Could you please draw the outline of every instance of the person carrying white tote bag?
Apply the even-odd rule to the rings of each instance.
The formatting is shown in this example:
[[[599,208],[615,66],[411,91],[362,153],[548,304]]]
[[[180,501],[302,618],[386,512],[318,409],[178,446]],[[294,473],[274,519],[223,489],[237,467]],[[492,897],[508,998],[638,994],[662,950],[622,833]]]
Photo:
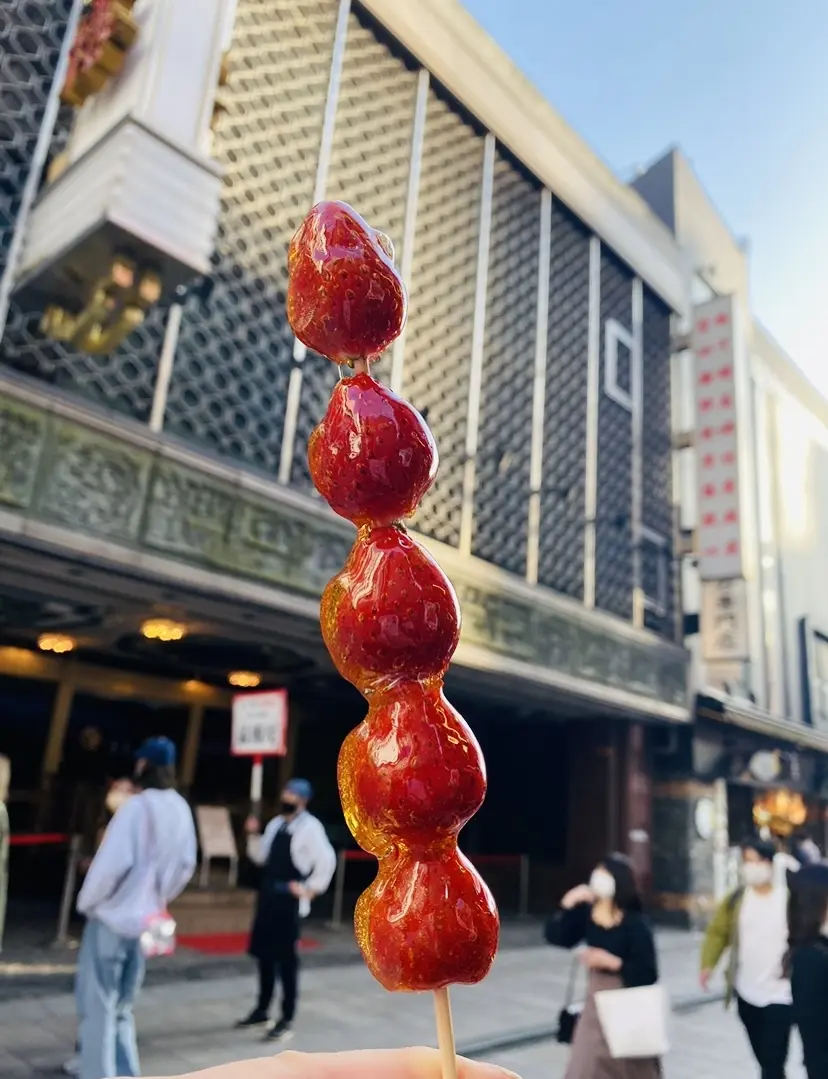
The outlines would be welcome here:
[[[588,971],[587,996],[573,1033],[571,1053],[564,1079],[663,1079],[661,1056],[667,1047],[665,1015],[666,996],[658,983],[658,964],[652,932],[641,912],[641,901],[630,860],[623,855],[610,854],[595,866],[588,884],[580,885],[566,893],[559,908],[547,921],[545,936],[550,945],[570,949],[580,948],[577,961]],[[606,1023],[599,1012],[598,998],[605,998]]]

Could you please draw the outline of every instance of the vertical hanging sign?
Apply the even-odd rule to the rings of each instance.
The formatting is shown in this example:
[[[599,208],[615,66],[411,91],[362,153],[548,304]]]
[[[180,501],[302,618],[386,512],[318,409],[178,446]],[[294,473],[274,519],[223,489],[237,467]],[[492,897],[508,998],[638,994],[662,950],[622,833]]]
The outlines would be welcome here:
[[[695,308],[692,341],[695,363],[695,393],[697,420],[698,532],[699,573],[702,580],[738,579],[743,574],[738,455],[738,423],[736,401],[734,330],[734,305],[732,297],[719,297]]]

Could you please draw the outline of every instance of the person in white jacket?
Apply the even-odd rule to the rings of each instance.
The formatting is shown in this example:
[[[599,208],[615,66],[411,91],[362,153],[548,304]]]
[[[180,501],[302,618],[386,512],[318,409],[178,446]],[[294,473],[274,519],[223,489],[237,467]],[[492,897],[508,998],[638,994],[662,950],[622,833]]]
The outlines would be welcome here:
[[[257,818],[248,819],[248,857],[262,868],[258,902],[248,951],[258,962],[259,990],[257,1004],[251,1013],[236,1024],[241,1028],[269,1026],[267,1038],[273,1041],[284,1041],[290,1037],[298,999],[298,961],[297,948],[300,932],[300,920],[309,913],[312,900],[327,890],[335,871],[337,859],[321,822],[306,809],[313,795],[311,784],[305,779],[293,778],[283,788],[279,815],[270,821],[260,837]],[[282,987],[282,1015],[274,1025],[270,1027],[270,1010],[278,974]]]
[[[185,887],[195,870],[197,845],[192,813],[186,801],[175,790],[175,745],[165,737],[146,740],[137,752],[134,779],[138,791],[116,810],[87,874],[77,902],[78,911],[87,917],[79,954],[76,982],[80,1052],[80,1079],[108,1079],[140,1075],[132,1005],[144,979],[145,957],[141,939],[150,924]]]

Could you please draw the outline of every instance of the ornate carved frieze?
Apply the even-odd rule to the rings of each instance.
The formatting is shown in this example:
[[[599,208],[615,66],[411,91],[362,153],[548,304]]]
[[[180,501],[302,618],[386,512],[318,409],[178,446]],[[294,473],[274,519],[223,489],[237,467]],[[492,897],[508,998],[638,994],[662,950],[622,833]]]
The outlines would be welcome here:
[[[0,395],[0,502],[39,520],[206,569],[274,585],[297,594],[318,596],[327,580],[343,564],[351,544],[351,527],[309,505],[305,511],[293,496],[289,505],[250,490],[229,471],[226,479],[133,443],[128,431],[122,438],[91,429],[83,422],[63,418]],[[687,705],[686,653],[673,646],[610,624],[585,612],[553,609],[545,591],[535,603],[524,585],[512,591],[502,578],[486,580],[477,561],[456,559],[450,570],[464,611],[463,642],[544,670],[680,708]]]

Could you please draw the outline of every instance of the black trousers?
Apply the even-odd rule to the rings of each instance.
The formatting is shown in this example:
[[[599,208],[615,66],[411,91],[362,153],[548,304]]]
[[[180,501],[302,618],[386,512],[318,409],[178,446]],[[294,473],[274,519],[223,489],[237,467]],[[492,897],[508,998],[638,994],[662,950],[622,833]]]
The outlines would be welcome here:
[[[761,1069],[761,1079],[785,1079],[785,1064],[787,1059],[792,1023],[792,1007],[788,1005],[773,1004],[763,1007],[756,1007],[739,998],[738,1003],[738,1014],[745,1028],[754,1055]]]
[[[279,958],[258,958],[259,986],[259,995],[257,1010],[269,1014],[275,990],[277,976],[281,978],[282,994],[282,1019],[291,1023],[296,1013],[298,990],[298,974],[299,960],[294,947],[292,953],[283,952]]]

